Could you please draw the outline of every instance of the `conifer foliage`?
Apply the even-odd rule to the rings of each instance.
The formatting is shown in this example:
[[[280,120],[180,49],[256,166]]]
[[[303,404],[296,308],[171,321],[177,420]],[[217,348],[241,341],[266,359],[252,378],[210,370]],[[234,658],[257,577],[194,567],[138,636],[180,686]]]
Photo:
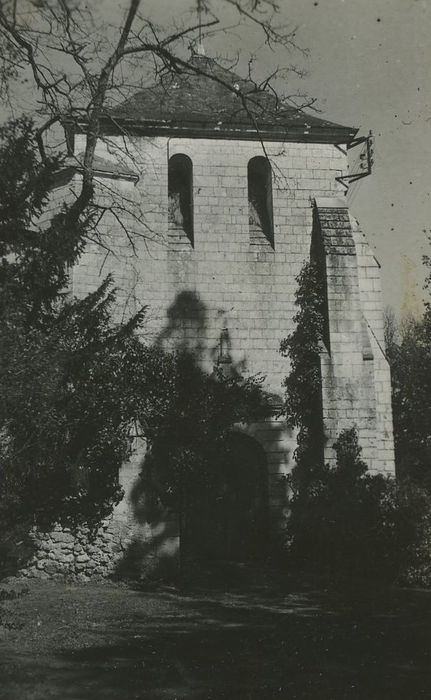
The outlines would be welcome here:
[[[385,334],[387,356],[391,367],[392,389],[392,399],[397,475],[403,479],[409,479],[417,486],[431,492],[431,315],[431,303],[429,299],[425,304],[425,309],[422,319],[407,318],[398,328],[393,316],[387,316]],[[430,292],[431,282],[431,260],[425,255],[424,261],[430,273],[425,288]]]
[[[79,218],[65,205],[43,224],[53,178],[62,163],[55,158],[41,162],[37,155],[32,124],[25,119],[5,126],[0,132],[0,277],[1,295],[0,318],[0,374],[2,401],[0,412],[1,439],[0,520],[6,525],[25,519],[48,522],[58,518],[91,520],[104,514],[121,495],[118,485],[118,467],[130,449],[129,429],[130,409],[122,392],[144,350],[137,343],[134,332],[142,322],[144,310],[125,325],[113,325],[110,311],[116,297],[111,278],[107,277],[95,292],[80,301],[67,294],[70,267],[77,261],[85,245],[86,211]]]
[[[48,527],[55,521],[70,525],[85,523],[96,526],[123,494],[117,479],[120,465],[131,453],[134,435],[139,434],[151,445],[169,439],[168,457],[156,467],[164,472],[156,476],[174,508],[181,504],[177,496],[186,483],[197,482],[212,444],[219,445],[234,424],[268,414],[269,407],[262,390],[262,377],[224,376],[216,371],[210,376],[195,366],[193,358],[144,344],[139,335],[145,319],[145,307],[125,323],[113,323],[113,310],[116,303],[115,281],[108,276],[95,291],[80,299],[68,294],[69,273],[83,253],[94,207],[71,204],[50,212],[49,199],[53,179],[62,163],[58,158],[39,160],[32,123],[22,119],[0,129],[0,391],[0,527],[3,534],[18,523]]]
[[[297,447],[295,452],[296,468],[293,473],[296,480],[303,481],[312,478],[313,470],[322,464],[323,456],[321,378],[319,353],[322,346],[324,330],[324,317],[323,313],[324,293],[323,282],[316,264],[312,260],[304,265],[297,279],[296,303],[297,311],[294,317],[295,330],[281,342],[280,352],[290,360],[290,374],[284,379],[285,395],[284,409],[288,424],[298,430],[297,439]]]

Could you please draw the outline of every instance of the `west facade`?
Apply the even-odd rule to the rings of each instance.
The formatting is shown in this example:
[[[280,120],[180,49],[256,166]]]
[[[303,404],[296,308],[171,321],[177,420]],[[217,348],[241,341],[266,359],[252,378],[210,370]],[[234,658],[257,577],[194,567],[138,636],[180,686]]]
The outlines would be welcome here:
[[[205,107],[195,107],[194,95],[207,84],[203,75],[193,75],[169,84],[167,104],[156,90],[139,95],[106,120],[105,137],[98,145],[95,163],[98,197],[109,206],[123,203],[134,244],[133,248],[114,214],[105,216],[103,233],[111,254],[97,245],[89,245],[72,275],[73,293],[79,297],[95,289],[108,272],[112,272],[119,295],[118,316],[129,315],[146,303],[148,311],[144,332],[146,342],[167,350],[188,349],[206,372],[225,359],[242,375],[261,373],[275,406],[282,404],[282,383],[289,371],[288,360],[279,353],[280,341],[294,330],[296,278],[310,255],[318,260],[326,283],[327,341],[321,351],[322,395],[326,461],[334,461],[332,445],[341,430],[356,425],[365,460],[373,472],[394,473],[394,463],[389,368],[384,354],[383,323],[379,267],[356,220],[350,214],[339,178],[348,172],[346,146],[357,131],[296,112],[274,113],[268,108],[258,131],[245,114],[232,116],[236,96],[225,88],[222,99],[209,82]],[[127,494],[92,545],[59,530],[44,551],[55,545],[67,562],[59,569],[83,576],[112,571],[131,549],[154,563],[176,556],[180,545],[175,520],[167,515],[156,524],[137,517],[136,486],[145,449],[144,443],[119,475]],[[256,449],[265,478],[262,496],[267,505],[269,542],[280,541],[288,513],[289,495],[286,478],[294,465],[295,435],[280,417],[262,423],[238,427]],[[56,190],[59,200],[79,182],[81,171],[79,155],[85,148],[85,125],[73,134],[72,178]],[[208,59],[198,58],[206,72],[220,70]],[[40,558],[33,564],[33,572],[47,570]],[[250,480],[257,478],[250,459]],[[241,478],[247,481],[247,465]],[[237,76],[229,74],[233,86]],[[144,112],[150,103],[151,115]]]

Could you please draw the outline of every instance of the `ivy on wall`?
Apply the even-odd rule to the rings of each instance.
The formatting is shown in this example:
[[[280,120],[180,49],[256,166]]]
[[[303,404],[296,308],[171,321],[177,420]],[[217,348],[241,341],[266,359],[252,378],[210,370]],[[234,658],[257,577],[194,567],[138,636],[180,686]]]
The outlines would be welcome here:
[[[304,265],[297,279],[298,284],[295,302],[298,309],[294,317],[295,330],[281,342],[280,352],[290,360],[290,372],[284,381],[285,394],[284,411],[288,425],[297,430],[297,447],[295,453],[296,466],[292,476],[292,485],[294,489],[299,488],[302,482],[311,480],[314,472],[323,462],[323,430],[320,359],[319,354],[322,346],[324,334],[324,284],[318,266],[313,260]]]

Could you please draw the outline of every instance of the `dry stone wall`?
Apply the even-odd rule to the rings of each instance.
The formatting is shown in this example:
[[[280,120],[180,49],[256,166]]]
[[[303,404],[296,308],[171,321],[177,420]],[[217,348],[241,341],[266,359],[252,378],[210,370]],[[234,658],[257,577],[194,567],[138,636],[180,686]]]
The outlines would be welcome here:
[[[138,441],[133,456],[122,468],[120,474],[120,483],[124,491],[124,498],[114,509],[112,514],[95,530],[84,526],[74,530],[58,525],[45,532],[35,529],[30,533],[34,554],[20,574],[24,577],[51,578],[64,578],[81,581],[116,576],[120,577],[143,578],[174,575],[177,571],[179,559],[179,530],[177,517],[165,509],[152,514],[151,523],[139,516],[145,505],[145,494],[137,493],[135,487],[145,449],[145,443]]]
[[[94,537],[88,528],[81,528],[76,534],[69,529],[56,526],[49,532],[33,531],[32,536],[35,548],[35,553],[28,565],[21,573],[26,577],[51,578],[67,578],[85,581],[98,577],[102,578],[114,574],[118,563],[127,549],[127,545],[119,535],[118,530],[111,522],[102,526]]]

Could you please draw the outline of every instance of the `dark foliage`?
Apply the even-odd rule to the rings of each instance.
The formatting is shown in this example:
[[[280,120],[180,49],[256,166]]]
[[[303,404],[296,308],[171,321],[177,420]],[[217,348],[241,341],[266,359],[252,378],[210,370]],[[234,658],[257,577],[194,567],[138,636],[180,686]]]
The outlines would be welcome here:
[[[225,464],[229,464],[233,447],[231,437],[236,425],[263,419],[271,414],[272,409],[262,389],[262,378],[252,376],[244,379],[234,373],[227,378],[218,367],[209,376],[199,368],[190,354],[182,353],[177,356],[168,404],[164,413],[149,428],[150,451],[144,465],[143,478],[147,490],[165,505],[173,507],[177,512],[182,510],[186,493],[188,498],[214,489],[224,475],[220,472]]]
[[[393,507],[395,508],[398,543],[398,554],[399,562],[398,579],[403,583],[431,587],[431,497],[428,490],[417,485],[414,481],[408,479],[398,480],[397,486],[393,493],[394,499]]]
[[[430,586],[431,582],[431,375],[431,303],[427,301],[422,319],[409,318],[398,324],[390,311],[386,317],[385,337],[387,357],[391,366],[392,389],[392,401],[398,493],[399,523],[403,555],[402,576],[407,582]],[[424,264],[430,271],[431,263],[429,256],[424,256]],[[425,289],[430,291],[431,275],[426,280]]]
[[[112,318],[117,296],[110,276],[94,292],[79,300],[68,293],[69,271],[83,252],[92,215],[86,209],[77,216],[73,203],[51,213],[48,205],[52,179],[60,164],[56,159],[39,162],[32,124],[22,119],[0,130],[0,296],[0,386],[2,398],[0,409],[0,526],[4,535],[11,527],[33,524],[48,526],[56,520],[72,526],[84,522],[96,526],[122,496],[117,477],[120,464],[131,454],[133,434],[143,434],[153,446],[167,444],[156,479],[161,482],[166,499],[170,493],[173,504],[178,503],[177,493],[186,478],[201,483],[207,452],[219,446],[231,425],[266,411],[260,379],[207,377],[188,356],[174,356],[144,345],[138,335],[146,314],[144,308],[126,323],[116,324]]]
[[[131,385],[137,364],[148,366],[151,353],[140,345],[133,334],[143,320],[143,311],[126,324],[116,325],[111,321],[111,308],[116,298],[111,279],[107,278],[95,292],[80,301],[67,294],[70,266],[77,262],[85,245],[87,221],[85,213],[77,220],[71,205],[49,215],[49,195],[53,176],[61,164],[56,158],[42,163],[37,157],[32,124],[24,119],[5,126],[0,133],[0,254],[0,286],[1,290],[0,329],[2,340],[0,352],[0,374],[2,401],[0,411],[1,449],[0,496],[0,520],[4,528],[25,520],[47,524],[60,517],[66,521],[99,520],[121,496],[118,484],[118,468],[130,450],[131,406],[125,388]]]
[[[431,324],[431,311],[428,307],[422,320],[410,319],[403,324],[399,332],[392,320],[391,327],[386,328],[387,355],[391,366],[392,388],[392,400],[397,471],[399,478],[412,480],[417,486],[425,488],[431,493]]]
[[[426,583],[431,571],[429,556],[431,537],[431,500],[424,486],[424,467],[429,423],[426,412],[427,396],[427,354],[429,346],[421,334],[421,342],[412,342],[411,336],[400,349],[393,336],[389,351],[395,371],[394,402],[396,438],[399,456],[401,444],[404,451],[404,474],[416,474],[416,478],[397,482],[381,475],[371,475],[362,459],[355,428],[342,432],[334,446],[338,458],[335,468],[324,464],[322,448],[321,385],[319,355],[324,335],[324,306],[323,283],[314,263],[307,263],[298,278],[296,329],[282,344],[282,352],[290,358],[292,372],[285,381],[286,393],[285,408],[288,422],[298,430],[298,448],[296,452],[296,465],[290,478],[292,493],[290,518],[288,524],[288,549],[291,563],[316,573],[325,573],[333,577],[368,577]],[[418,328],[417,324],[409,327],[411,331]],[[407,357],[414,361],[406,364]]]
[[[294,318],[296,328],[287,338],[282,341],[280,350],[283,355],[288,357],[290,362],[290,372],[284,381],[285,393],[284,410],[288,424],[297,429],[297,448],[295,454],[296,466],[293,476],[296,482],[306,482],[313,477],[313,470],[321,465],[323,458],[323,434],[320,362],[319,353],[323,344],[324,324],[323,306],[324,302],[324,284],[317,265],[313,261],[305,264],[297,279],[296,303],[298,310]]]
[[[315,469],[312,480],[302,485],[292,498],[289,525],[290,553],[294,562],[301,567],[337,578],[345,576],[383,578],[393,579],[398,573],[398,538],[396,504],[397,498],[395,482],[381,475],[370,475],[360,456],[361,450],[358,444],[356,430],[353,428],[342,432],[334,446],[337,457],[336,467],[331,468],[327,464]]]

